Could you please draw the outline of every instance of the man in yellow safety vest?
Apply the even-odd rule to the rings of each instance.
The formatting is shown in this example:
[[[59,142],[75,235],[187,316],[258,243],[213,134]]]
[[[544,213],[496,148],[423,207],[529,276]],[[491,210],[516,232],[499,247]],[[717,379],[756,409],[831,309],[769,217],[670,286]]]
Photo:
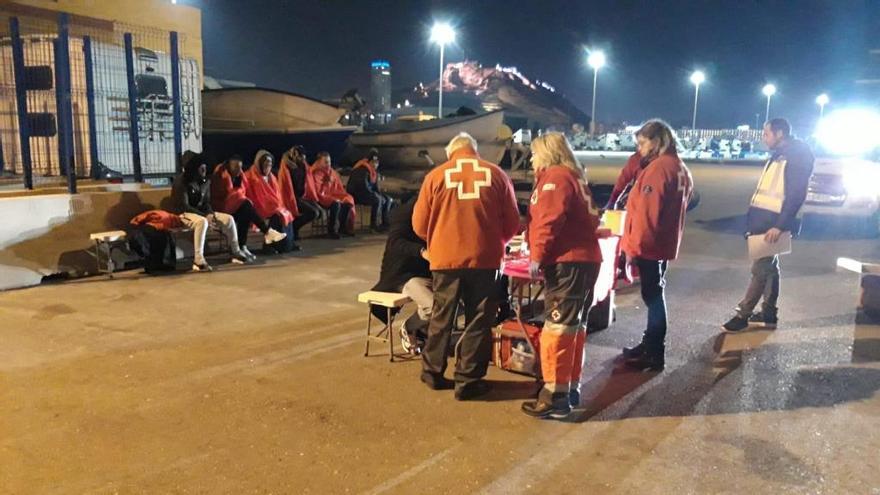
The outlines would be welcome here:
[[[790,123],[784,118],[775,118],[764,124],[762,139],[771,151],[771,156],[766,165],[750,204],[748,212],[748,230],[750,235],[764,235],[764,240],[769,243],[777,243],[784,232],[798,233],[799,228],[798,213],[805,200],[814,162],[814,157],[808,145],[792,136]],[[777,300],[779,295],[780,275],[778,254],[754,260],[751,269],[751,281],[744,297],[737,307],[735,316],[722,326],[724,331],[737,332],[745,330],[751,326],[773,329],[778,325]],[[763,296],[762,310],[756,313],[752,312]]]

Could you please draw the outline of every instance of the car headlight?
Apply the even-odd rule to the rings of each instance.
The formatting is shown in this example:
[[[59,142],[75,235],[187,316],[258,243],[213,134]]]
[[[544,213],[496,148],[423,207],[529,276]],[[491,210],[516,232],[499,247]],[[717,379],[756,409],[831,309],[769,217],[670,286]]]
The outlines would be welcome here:
[[[870,168],[863,166],[851,166],[844,171],[843,178],[843,184],[849,196],[863,198],[876,198],[880,192],[880,171],[875,170],[876,166]]]

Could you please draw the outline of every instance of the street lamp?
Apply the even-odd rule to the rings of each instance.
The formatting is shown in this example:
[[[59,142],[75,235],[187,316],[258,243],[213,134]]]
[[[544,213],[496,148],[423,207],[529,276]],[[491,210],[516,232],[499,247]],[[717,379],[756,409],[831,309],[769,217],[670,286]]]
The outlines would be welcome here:
[[[690,80],[695,86],[695,94],[693,115],[692,124],[692,130],[696,130],[696,123],[697,109],[699,90],[700,86],[705,80],[705,74],[699,70],[692,73]]]
[[[445,45],[455,41],[455,32],[451,26],[447,23],[435,23],[431,31],[431,41],[440,45],[440,73],[438,93],[438,119],[442,118],[443,96],[444,55]]]
[[[830,99],[828,95],[824,93],[819,95],[816,99],[816,103],[820,106],[820,118],[822,118],[824,114],[824,107],[829,103]]]
[[[776,89],[775,85],[771,84],[766,84],[762,90],[763,94],[767,97],[767,100],[765,122],[769,121],[769,117],[770,105],[771,97],[776,93]]]
[[[606,64],[606,57],[602,51],[594,51],[589,54],[587,61],[594,71],[594,77],[592,101],[591,130],[591,135],[595,135],[596,129],[596,107],[597,85],[598,70]]]

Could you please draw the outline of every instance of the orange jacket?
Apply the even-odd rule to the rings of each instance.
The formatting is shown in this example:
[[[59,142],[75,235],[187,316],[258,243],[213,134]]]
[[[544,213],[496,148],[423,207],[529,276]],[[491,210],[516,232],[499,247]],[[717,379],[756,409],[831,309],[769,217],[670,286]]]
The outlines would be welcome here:
[[[689,170],[674,151],[654,158],[639,174],[628,198],[626,209],[627,213],[623,238],[623,249],[629,256],[652,260],[673,260],[677,257],[685,221],[686,210],[693,187],[693,181]]]
[[[243,172],[241,175],[241,186],[235,187],[231,176],[222,163],[215,167],[211,180],[211,194],[212,206],[215,211],[231,214],[235,213],[247,199],[246,191],[247,189],[247,177]]]
[[[497,165],[481,160],[475,150],[468,147],[457,150],[446,163],[434,168],[424,179],[413,213],[412,223],[415,233],[427,241],[431,270],[466,269],[499,269],[505,245],[519,229],[519,214],[511,180]]]
[[[531,260],[544,265],[566,262],[602,262],[602,256],[596,233],[599,223],[598,211],[587,184],[577,176],[575,172],[563,166],[550,166],[539,173],[529,209],[528,242]]]
[[[161,210],[148,210],[134,217],[129,223],[140,226],[145,225],[149,225],[158,230],[167,230],[182,227],[182,223],[178,215],[173,213]]]
[[[266,179],[259,171],[259,165],[253,165],[245,174],[247,177],[247,198],[251,200],[258,215],[262,218],[267,219],[277,214],[282,217],[283,225],[289,224],[294,218],[294,213],[289,210],[282,199],[277,179],[270,173]]]

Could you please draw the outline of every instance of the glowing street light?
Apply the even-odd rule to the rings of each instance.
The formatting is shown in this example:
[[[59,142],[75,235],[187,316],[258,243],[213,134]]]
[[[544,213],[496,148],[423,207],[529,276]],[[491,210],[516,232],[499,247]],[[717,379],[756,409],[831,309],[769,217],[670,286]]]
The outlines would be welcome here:
[[[705,74],[701,71],[697,71],[693,72],[690,78],[691,83],[695,85],[695,94],[693,115],[692,124],[692,129],[696,129],[696,123],[697,109],[699,90],[700,86],[705,80]]]
[[[819,95],[816,99],[816,103],[820,106],[820,118],[824,117],[824,107],[828,104],[830,100],[829,96],[825,93]]]
[[[431,31],[431,41],[440,45],[440,72],[438,94],[438,118],[442,118],[443,110],[443,86],[444,64],[444,53],[445,45],[455,42],[455,32],[451,26],[447,23],[435,23]]]
[[[762,90],[763,94],[767,97],[766,113],[765,118],[765,122],[769,121],[769,116],[771,97],[776,93],[776,89],[775,85],[771,84],[766,84]]]
[[[591,135],[595,135],[596,129],[596,121],[597,83],[598,71],[606,64],[606,57],[602,51],[592,51],[588,56],[587,62],[594,71],[594,79],[592,101],[591,130],[590,131]]]

